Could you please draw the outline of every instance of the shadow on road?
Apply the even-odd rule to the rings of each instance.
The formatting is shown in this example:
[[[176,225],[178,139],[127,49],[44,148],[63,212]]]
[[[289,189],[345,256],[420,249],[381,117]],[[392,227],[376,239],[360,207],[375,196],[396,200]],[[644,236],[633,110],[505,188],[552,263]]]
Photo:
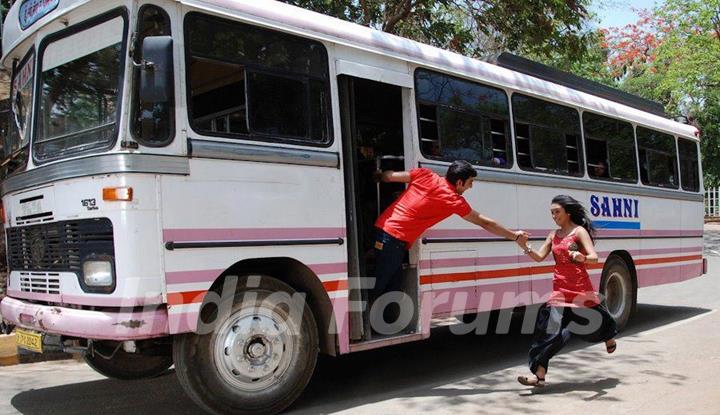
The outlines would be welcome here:
[[[314,376],[309,386],[292,408],[292,413],[319,413],[342,410],[399,397],[408,398],[424,396],[445,397],[443,404],[449,406],[463,404],[467,397],[483,395],[489,405],[494,403],[492,392],[517,392],[519,397],[580,391],[595,392],[589,398],[586,393],[577,399],[590,400],[599,398],[610,399],[606,394],[622,382],[614,377],[601,379],[588,377],[577,365],[557,359],[551,369],[572,374],[576,382],[551,383],[544,389],[506,388],[509,373],[505,369],[525,365],[531,336],[520,333],[520,319],[516,320],[509,334],[455,336],[448,327],[435,328],[429,340],[332,358],[321,355]],[[173,373],[155,379],[127,382],[108,379],[27,391],[13,397],[10,404],[23,415],[101,413],[110,415],[145,414],[196,414],[202,412],[185,394]],[[690,318],[711,311],[701,308],[649,305],[641,304],[621,336],[628,336]],[[581,351],[580,360],[588,365],[638,366],[638,370],[655,359],[651,352],[641,356],[617,354],[612,360],[588,349],[602,347],[573,340],[563,352]],[[421,406],[415,407],[410,402],[409,413],[425,410]],[[513,402],[505,402],[509,411],[513,410]],[[644,338],[634,338],[633,342],[642,342]],[[452,383],[454,388],[442,387]]]
[[[705,230],[703,238],[704,242],[704,256],[720,256],[720,231],[709,231]]]

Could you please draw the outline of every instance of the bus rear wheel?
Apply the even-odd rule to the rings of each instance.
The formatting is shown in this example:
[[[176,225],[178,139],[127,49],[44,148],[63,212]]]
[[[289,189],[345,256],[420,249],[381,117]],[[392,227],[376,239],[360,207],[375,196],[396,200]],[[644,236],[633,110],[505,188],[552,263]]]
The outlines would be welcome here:
[[[619,330],[625,327],[635,306],[634,302],[636,298],[634,285],[632,279],[631,273],[625,261],[617,256],[611,256],[606,263],[604,268],[600,286],[600,293],[603,295],[605,304],[609,313],[614,319]]]
[[[231,309],[225,316],[216,313],[211,319],[215,320],[212,330],[206,334],[189,333],[176,336],[173,349],[177,375],[181,384],[190,397],[202,408],[212,413],[255,414],[274,414],[283,410],[293,403],[302,392],[310,380],[316,364],[318,349],[318,333],[312,313],[305,301],[297,301],[296,292],[292,288],[280,281],[269,277],[262,277],[258,288],[248,288],[248,278],[240,278]]]

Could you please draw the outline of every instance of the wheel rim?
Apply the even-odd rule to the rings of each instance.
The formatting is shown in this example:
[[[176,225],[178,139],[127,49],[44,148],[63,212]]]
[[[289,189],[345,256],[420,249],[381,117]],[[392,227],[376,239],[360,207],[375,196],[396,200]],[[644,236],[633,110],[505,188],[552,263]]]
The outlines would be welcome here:
[[[219,328],[215,340],[214,352],[220,375],[225,381],[234,387],[246,392],[253,392],[266,389],[280,381],[298,352],[298,343],[294,334],[298,332],[292,322],[265,305],[261,305],[239,310],[228,318]]]
[[[627,300],[626,297],[627,288],[626,279],[618,272],[612,272],[608,277],[606,284],[605,295],[606,296],[605,300],[608,311],[614,319],[618,319],[623,314],[626,307]]]

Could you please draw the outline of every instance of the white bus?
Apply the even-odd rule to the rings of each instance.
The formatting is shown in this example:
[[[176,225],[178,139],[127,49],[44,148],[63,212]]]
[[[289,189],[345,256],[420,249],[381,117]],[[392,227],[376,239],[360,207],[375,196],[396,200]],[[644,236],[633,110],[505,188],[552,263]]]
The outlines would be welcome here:
[[[686,280],[704,274],[702,251],[703,195],[697,129],[665,118],[652,105],[554,73],[483,62],[284,4],[266,0],[18,0],[4,22],[2,65],[12,71],[12,129],[4,144],[2,196],[9,265],[7,295],[1,303],[2,317],[17,328],[19,346],[40,351],[54,347],[83,352],[88,363],[103,375],[125,379],[155,376],[173,365],[184,389],[202,408],[215,413],[273,413],[283,410],[299,396],[312,375],[318,353],[337,355],[429,338],[432,319],[541,303],[551,289],[552,263],[534,264],[515,246],[453,216],[430,229],[408,251],[401,280],[405,313],[386,326],[371,329],[362,302],[373,274],[373,221],[403,186],[373,183],[371,174],[378,168],[398,170],[426,167],[443,174],[453,159],[469,160],[479,172],[475,188],[466,194],[471,206],[512,229],[524,229],[540,240],[554,227],[547,208],[552,197],[562,192],[584,202],[601,229],[597,239],[600,263],[590,271],[595,286],[606,295],[609,310],[623,326],[636,304],[637,288]]]

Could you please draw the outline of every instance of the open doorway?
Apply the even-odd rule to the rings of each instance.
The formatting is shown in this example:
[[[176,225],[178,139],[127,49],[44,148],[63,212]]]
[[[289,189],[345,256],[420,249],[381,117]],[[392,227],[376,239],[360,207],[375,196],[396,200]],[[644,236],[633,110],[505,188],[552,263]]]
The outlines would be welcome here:
[[[399,195],[406,187],[401,183],[384,183],[380,185],[373,180],[373,173],[377,170],[406,170],[403,139],[403,108],[401,87],[343,75],[338,78],[339,82],[341,102],[346,193],[348,242],[350,291],[350,301],[368,300],[367,278],[374,278],[375,260],[374,256],[375,220]],[[351,340],[355,342],[372,339],[373,335],[368,324],[368,310],[350,310]],[[417,304],[417,276],[414,269],[403,273],[393,288],[403,290]],[[413,329],[416,324],[415,316],[405,329]],[[406,254],[404,269],[408,270],[409,261]],[[417,305],[412,314],[417,315]]]

